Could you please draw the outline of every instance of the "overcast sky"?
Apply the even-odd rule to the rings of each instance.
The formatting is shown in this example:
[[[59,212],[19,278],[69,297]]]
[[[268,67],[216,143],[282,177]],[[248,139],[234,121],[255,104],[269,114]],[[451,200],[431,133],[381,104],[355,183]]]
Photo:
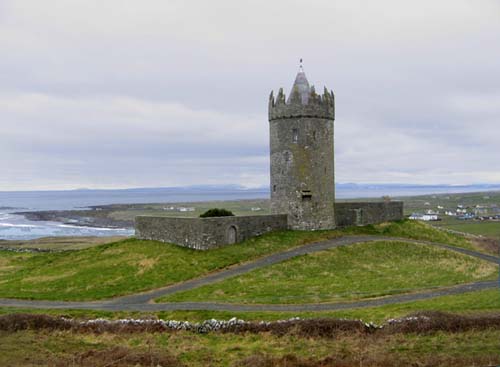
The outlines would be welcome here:
[[[0,190],[149,187],[201,184],[239,184],[251,187],[268,185],[269,178],[267,102],[270,91],[283,86],[288,94],[302,57],[309,82],[322,90],[324,84],[336,93],[335,152],[337,182],[439,184],[500,183],[500,1],[476,0],[373,1],[339,0],[282,1],[186,0],[30,0],[0,0]]]

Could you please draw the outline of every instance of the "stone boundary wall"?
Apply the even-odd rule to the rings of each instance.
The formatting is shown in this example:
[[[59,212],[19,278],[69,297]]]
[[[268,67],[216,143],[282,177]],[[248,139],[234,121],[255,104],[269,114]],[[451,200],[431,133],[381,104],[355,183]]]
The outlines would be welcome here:
[[[355,225],[360,226],[364,225],[381,223],[389,221],[401,220],[404,218],[403,209],[403,202],[399,201],[390,201],[388,202],[339,202],[335,203],[335,211],[336,225],[339,227],[343,227]]]
[[[278,215],[237,216],[202,218],[186,218],[170,217],[138,216],[135,220],[135,225],[136,237],[140,239],[156,240],[175,244],[181,246],[201,250],[206,250],[242,241],[271,231],[280,230],[284,230],[288,228],[287,215],[278,214]]]

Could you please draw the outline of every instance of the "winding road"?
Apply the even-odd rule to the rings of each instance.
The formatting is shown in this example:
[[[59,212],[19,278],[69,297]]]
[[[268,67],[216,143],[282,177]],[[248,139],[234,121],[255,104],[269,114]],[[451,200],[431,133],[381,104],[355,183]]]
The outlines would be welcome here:
[[[217,282],[246,273],[259,268],[282,262],[295,257],[337,247],[377,241],[393,241],[434,246],[454,251],[500,265],[500,258],[475,251],[439,243],[391,237],[375,236],[347,236],[324,241],[308,244],[281,252],[268,255],[253,261],[233,266],[224,270],[209,274],[205,276],[151,291],[100,301],[86,302],[42,301],[11,299],[0,299],[0,307],[51,309],[83,309],[117,311],[162,311],[185,310],[204,310],[237,312],[242,311],[292,311],[296,312],[313,311],[330,311],[346,309],[378,306],[422,300],[447,295],[452,295],[487,289],[499,288],[499,281],[483,281],[442,288],[426,290],[415,293],[401,294],[372,299],[350,302],[306,304],[242,304],[203,302],[156,303],[152,301],[162,296],[192,289]]]

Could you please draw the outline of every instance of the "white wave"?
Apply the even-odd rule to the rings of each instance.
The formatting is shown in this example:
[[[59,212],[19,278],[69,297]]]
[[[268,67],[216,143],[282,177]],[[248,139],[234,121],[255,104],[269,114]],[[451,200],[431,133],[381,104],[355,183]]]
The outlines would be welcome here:
[[[43,226],[35,225],[22,224],[4,223],[0,223],[0,226],[4,227],[8,227],[25,228],[39,228]]]
[[[101,231],[126,231],[130,229],[124,228],[107,228],[95,227],[81,226],[65,224],[60,224],[56,226],[58,227],[67,228],[72,228],[82,230]]]

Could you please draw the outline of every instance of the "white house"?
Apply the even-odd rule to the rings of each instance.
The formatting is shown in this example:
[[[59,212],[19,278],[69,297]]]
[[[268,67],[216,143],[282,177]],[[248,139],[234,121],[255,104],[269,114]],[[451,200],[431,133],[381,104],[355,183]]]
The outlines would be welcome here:
[[[439,220],[439,218],[437,214],[426,214],[414,213],[409,216],[409,219],[413,220],[430,221],[435,221]]]

